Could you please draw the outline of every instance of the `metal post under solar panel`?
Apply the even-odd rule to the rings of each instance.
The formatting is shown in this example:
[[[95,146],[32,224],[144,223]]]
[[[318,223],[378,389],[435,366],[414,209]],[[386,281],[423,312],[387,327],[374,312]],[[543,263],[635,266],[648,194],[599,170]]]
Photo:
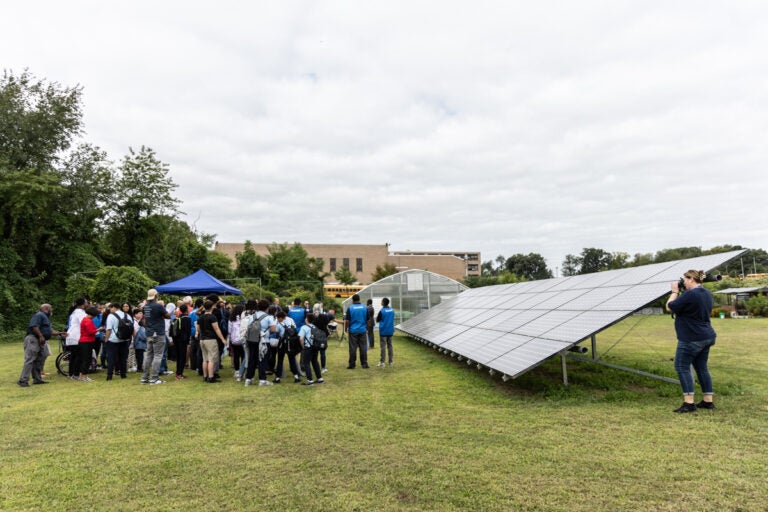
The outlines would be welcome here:
[[[679,380],[639,370],[632,368],[616,365],[599,360],[590,358],[587,358],[571,354],[567,354],[570,358],[584,362],[598,364],[615,369],[625,371],[639,375],[649,377],[671,383],[679,383]]]
[[[562,351],[560,354],[561,356],[562,372],[563,378],[563,382],[564,386],[568,386],[567,368],[566,359],[566,351]]]

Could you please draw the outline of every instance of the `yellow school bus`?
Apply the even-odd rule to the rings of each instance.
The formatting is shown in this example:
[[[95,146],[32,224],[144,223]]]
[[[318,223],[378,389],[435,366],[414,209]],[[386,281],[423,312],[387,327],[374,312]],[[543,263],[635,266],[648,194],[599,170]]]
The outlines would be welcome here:
[[[324,284],[324,295],[337,298],[348,298],[362,290],[366,286],[360,285],[354,285],[332,284]]]

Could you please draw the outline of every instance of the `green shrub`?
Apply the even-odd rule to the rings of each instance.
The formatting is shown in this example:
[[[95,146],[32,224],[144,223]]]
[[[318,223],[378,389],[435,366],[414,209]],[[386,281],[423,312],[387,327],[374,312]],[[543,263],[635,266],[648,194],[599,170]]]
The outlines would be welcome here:
[[[746,306],[750,314],[754,316],[768,316],[768,297],[762,295],[758,295],[747,300],[746,302]]]

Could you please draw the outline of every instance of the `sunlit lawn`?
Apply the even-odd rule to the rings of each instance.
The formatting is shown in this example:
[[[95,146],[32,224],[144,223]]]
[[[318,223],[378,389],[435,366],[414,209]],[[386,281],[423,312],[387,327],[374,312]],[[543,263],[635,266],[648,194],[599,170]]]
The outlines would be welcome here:
[[[538,510],[765,510],[768,506],[768,336],[768,319],[714,321],[719,337],[710,362],[716,389],[717,410],[680,416],[671,412],[681,401],[679,386],[587,363],[568,362],[569,387],[563,385],[558,358],[508,384],[404,337],[395,338],[396,366],[346,371],[347,348],[332,341],[326,385],[307,387],[286,383],[268,388],[237,385],[227,364],[223,383],[208,385],[196,378],[152,387],[140,384],[135,373],[124,381],[105,382],[101,373],[89,385],[50,375],[51,384],[23,389],[15,385],[24,358],[20,340],[0,344],[0,509],[14,510]],[[674,330],[668,316],[629,319],[598,335],[599,351],[608,362],[673,377]],[[56,372],[50,357],[46,371]],[[377,363],[378,345],[371,360]]]

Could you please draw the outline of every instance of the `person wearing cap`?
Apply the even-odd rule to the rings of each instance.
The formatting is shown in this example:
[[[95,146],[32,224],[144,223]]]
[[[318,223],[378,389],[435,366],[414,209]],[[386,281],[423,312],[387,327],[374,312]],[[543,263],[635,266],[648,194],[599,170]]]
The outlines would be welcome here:
[[[158,384],[165,382],[159,379],[160,367],[164,352],[166,341],[165,319],[169,319],[170,315],[166,310],[162,304],[157,301],[157,290],[153,289],[149,289],[147,295],[147,299],[143,308],[147,347],[145,354],[145,363],[141,383]]]
[[[44,362],[46,357],[45,352],[45,345],[52,335],[62,335],[67,336],[66,332],[52,330],[50,319],[53,307],[49,304],[42,304],[37,312],[31,317],[24,341],[24,365],[18,383],[22,387],[29,387],[29,377],[32,376],[33,380],[33,384],[43,384],[48,382],[42,379],[42,371]]]

